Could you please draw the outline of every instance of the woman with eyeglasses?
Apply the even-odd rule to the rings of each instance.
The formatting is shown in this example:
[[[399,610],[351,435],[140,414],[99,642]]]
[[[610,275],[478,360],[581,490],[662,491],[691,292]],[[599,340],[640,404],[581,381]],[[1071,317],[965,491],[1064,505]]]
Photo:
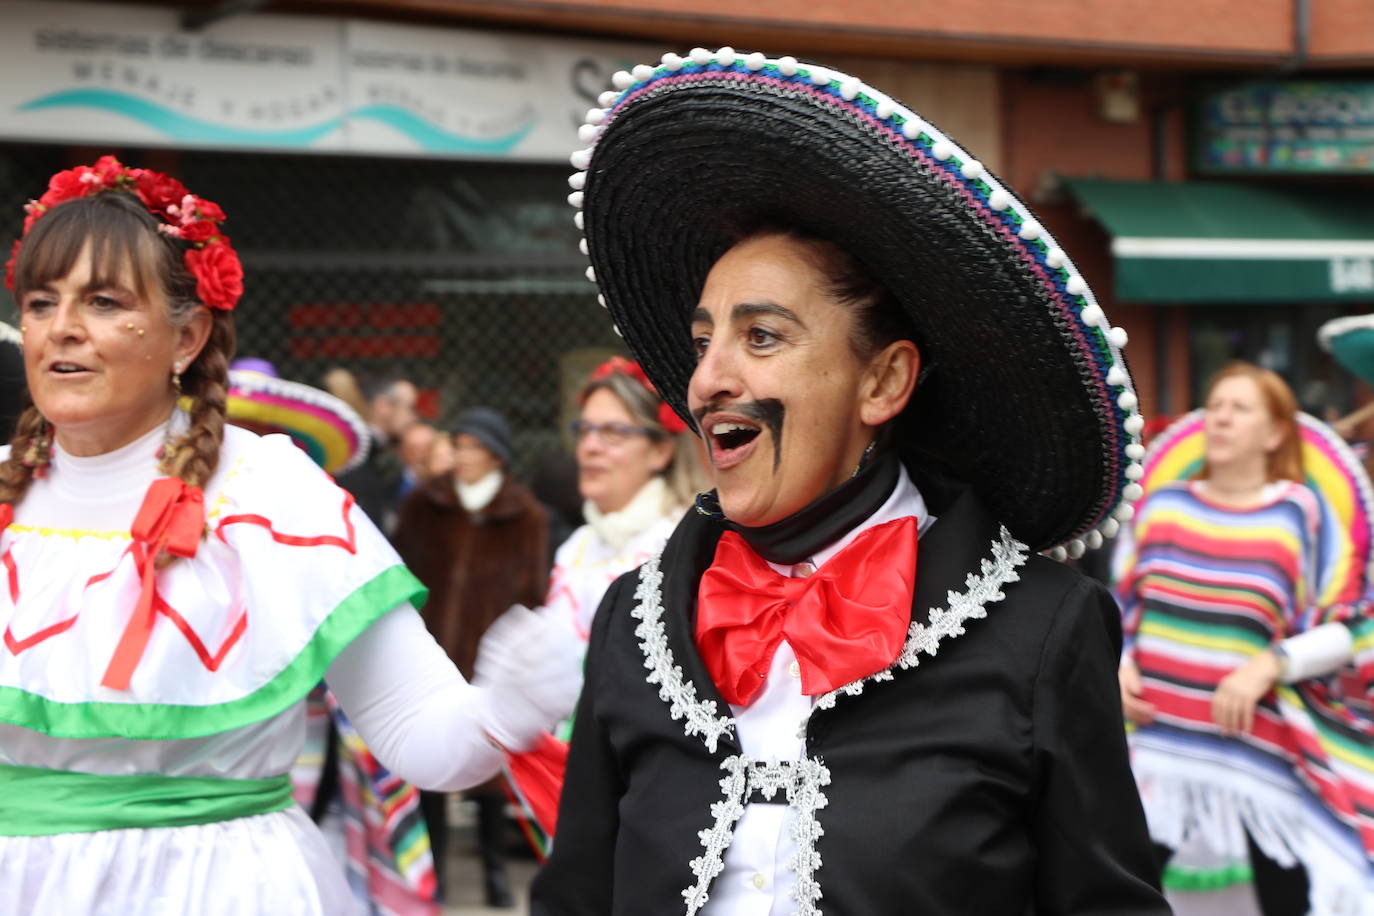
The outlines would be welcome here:
[[[556,551],[546,606],[549,613],[576,638],[569,640],[570,651],[582,656],[594,614],[607,588],[622,574],[637,567],[660,550],[697,491],[707,487],[697,452],[697,444],[684,422],[662,401],[638,364],[617,355],[593,371],[579,392],[580,416],[571,423],[578,469],[578,483],[586,524],[577,529]]]

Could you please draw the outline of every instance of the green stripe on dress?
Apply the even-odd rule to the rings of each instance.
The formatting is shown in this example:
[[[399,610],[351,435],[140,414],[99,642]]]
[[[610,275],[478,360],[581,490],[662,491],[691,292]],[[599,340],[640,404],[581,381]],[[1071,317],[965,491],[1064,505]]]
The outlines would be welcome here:
[[[337,654],[380,617],[407,601],[419,608],[428,592],[406,567],[397,565],[387,568],[350,594],[328,614],[301,652],[272,679],[245,696],[227,702],[204,705],[143,704],[94,701],[72,703],[58,702],[15,687],[0,687],[0,721],[59,738],[93,738],[120,737],[135,740],[179,740],[218,734],[273,717],[304,697],[320,681]]]

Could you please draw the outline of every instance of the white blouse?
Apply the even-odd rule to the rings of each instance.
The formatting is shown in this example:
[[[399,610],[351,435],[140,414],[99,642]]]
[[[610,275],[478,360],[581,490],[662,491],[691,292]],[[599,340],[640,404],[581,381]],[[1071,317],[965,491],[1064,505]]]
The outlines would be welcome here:
[[[126,691],[103,686],[100,681],[141,591],[129,529],[157,472],[157,453],[168,432],[165,425],[112,453],[91,457],[72,456],[56,445],[47,477],[33,482],[0,540],[0,626],[0,764],[88,773],[263,778],[287,773],[303,743],[303,694],[323,673],[355,726],[377,755],[396,775],[427,788],[455,789],[481,782],[499,770],[503,755],[482,734],[499,729],[500,711],[490,692],[467,684],[426,630],[409,601],[418,588],[384,538],[339,488],[284,436],[261,437],[227,427],[218,470],[205,489],[207,531],[194,557],[177,559],[156,573],[157,592],[172,612],[159,614]],[[295,809],[208,824],[0,838],[0,912],[32,914],[174,912],[187,914],[352,913],[354,904],[339,866],[308,817]]]
[[[701,912],[705,916],[773,916],[795,912],[797,905],[788,895],[797,878],[787,862],[798,851],[790,825],[797,815],[792,807],[780,804],[747,803],[735,829],[732,843],[723,856],[724,869],[712,885],[710,898]],[[798,735],[798,723],[806,720],[815,699],[801,692],[800,671],[793,651],[784,638],[776,652],[763,688],[748,706],[730,705],[743,755],[756,760],[802,760],[805,756],[805,740]],[[934,522],[920,493],[904,469],[892,494],[874,513],[840,539],[817,552],[805,562],[790,566],[768,563],[779,575],[811,574],[869,528],[901,518],[915,517],[921,534]]]

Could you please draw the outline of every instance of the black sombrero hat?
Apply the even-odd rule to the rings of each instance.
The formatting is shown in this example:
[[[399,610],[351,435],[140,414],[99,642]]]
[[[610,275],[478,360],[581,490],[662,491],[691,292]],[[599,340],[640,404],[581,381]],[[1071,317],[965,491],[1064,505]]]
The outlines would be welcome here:
[[[627,343],[667,402],[686,419],[686,391],[696,361],[690,343],[690,316],[711,266],[737,239],[737,226],[791,225],[829,239],[859,258],[890,290],[911,317],[929,371],[907,411],[920,421],[906,424],[902,444],[969,481],[1013,534],[1037,550],[1063,545],[1072,556],[1113,532],[1139,494],[1142,419],[1123,358],[1124,330],[1112,328],[1070,260],[1020,200],[971,156],[918,114],[853,77],[824,67],[725,49],[664,55],[660,64],[618,73],[581,130],[589,148],[573,153],[572,202],[604,303]]]

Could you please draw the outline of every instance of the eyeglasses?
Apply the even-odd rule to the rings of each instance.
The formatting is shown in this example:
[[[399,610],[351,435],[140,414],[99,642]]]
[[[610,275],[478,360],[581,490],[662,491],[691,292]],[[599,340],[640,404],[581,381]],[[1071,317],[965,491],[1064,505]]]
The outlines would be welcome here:
[[[596,423],[580,419],[572,420],[569,426],[575,440],[580,442],[587,435],[595,433],[604,444],[613,446],[622,444],[635,435],[653,436],[655,431],[645,427],[618,422]]]

